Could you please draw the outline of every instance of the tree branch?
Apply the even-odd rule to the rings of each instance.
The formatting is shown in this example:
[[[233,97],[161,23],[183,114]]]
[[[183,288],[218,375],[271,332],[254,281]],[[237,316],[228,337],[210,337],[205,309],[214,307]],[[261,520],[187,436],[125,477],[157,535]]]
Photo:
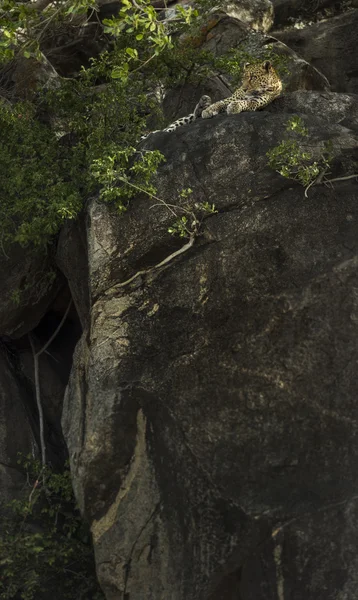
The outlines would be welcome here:
[[[342,181],[351,179],[356,178],[358,179],[358,173],[355,174],[347,176],[339,177],[331,179],[326,179],[325,183],[329,182]]]
[[[41,400],[41,395],[39,375],[39,356],[36,352],[35,346],[30,334],[29,333],[29,338],[33,355],[34,364],[35,386],[35,390],[36,400],[39,418],[40,437],[40,441],[41,459],[42,466],[45,466],[46,462],[46,448],[44,436],[44,418],[42,405]]]
[[[39,370],[39,356],[46,351],[49,346],[58,334],[66,319],[72,303],[72,298],[71,298],[59,325],[58,326],[55,331],[44,346],[37,351],[36,350],[34,342],[30,334],[29,335],[29,339],[32,351],[34,364],[35,392],[39,419],[40,439],[41,461],[43,468],[46,464],[46,448],[44,432],[44,417],[41,399],[41,394]]]
[[[191,234],[188,242],[179,249],[168,256],[163,260],[159,263],[150,268],[139,271],[127,280],[121,283],[115,284],[114,288],[122,288],[130,283],[139,276],[148,274],[157,269],[158,269],[174,259],[175,258],[189,250],[193,246],[195,239],[195,235]]]
[[[32,3],[32,7],[39,11],[42,11],[54,1],[52,0],[37,0],[36,2]]]
[[[72,298],[71,298],[68,305],[66,310],[62,318],[60,323],[46,344],[37,352],[37,356],[41,355],[49,346],[55,338],[59,332],[63,325],[66,319],[72,303]]]

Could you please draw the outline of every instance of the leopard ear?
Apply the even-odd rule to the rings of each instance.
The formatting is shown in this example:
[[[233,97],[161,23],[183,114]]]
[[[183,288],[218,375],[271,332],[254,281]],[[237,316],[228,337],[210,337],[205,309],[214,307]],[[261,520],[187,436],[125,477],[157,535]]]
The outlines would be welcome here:
[[[250,64],[251,63],[247,62],[244,64],[244,68],[246,68],[250,66]]]
[[[272,66],[270,61],[265,61],[263,64],[264,69],[268,72],[271,67]]]

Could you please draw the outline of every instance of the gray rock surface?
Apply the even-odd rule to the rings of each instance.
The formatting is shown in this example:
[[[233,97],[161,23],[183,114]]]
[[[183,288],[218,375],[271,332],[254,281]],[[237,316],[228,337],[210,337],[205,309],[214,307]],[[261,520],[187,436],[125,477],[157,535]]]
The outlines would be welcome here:
[[[268,32],[274,21],[274,14],[273,5],[270,0],[219,0],[216,7],[221,10],[226,14],[246,24],[255,31],[259,31]],[[176,5],[190,6],[191,2],[184,2],[179,0],[172,2],[168,2],[169,7],[165,12],[165,18],[177,18]],[[156,1],[153,5],[159,5]],[[164,7],[164,2],[161,6]]]
[[[194,122],[193,126],[155,135],[143,147],[158,147],[167,158],[158,175],[158,197],[180,205],[179,190],[191,187],[193,202],[214,202],[219,212],[204,219],[200,235],[191,248],[167,235],[173,216],[162,206],[139,196],[121,219],[110,207],[91,202],[87,230],[90,271],[91,324],[77,348],[63,413],[63,426],[70,454],[74,484],[81,509],[91,523],[99,578],[108,600],[134,598],[138,600],[277,600],[326,600],[330,598],[356,600],[357,568],[357,398],[358,256],[358,191],[354,180],[311,188],[307,200],[301,186],[274,173],[267,165],[266,151],[284,138],[287,115],[258,112]],[[310,132],[309,143],[315,154],[326,140],[333,139],[336,157],[334,176],[346,165],[357,165],[357,136],[355,132],[312,115],[303,116]],[[154,267],[179,249],[184,250],[159,268]]]
[[[51,262],[51,258],[43,252],[30,252],[26,249],[14,244],[10,249],[3,249],[0,253],[0,279],[1,283],[0,298],[0,335],[5,335],[17,338],[34,329],[64,282],[61,274],[55,271]]]
[[[284,94],[263,111],[199,121],[170,134],[160,133],[147,139],[140,149],[159,148],[167,158],[157,176],[158,197],[176,207],[188,202],[201,220],[200,233],[192,244],[167,233],[175,218],[162,203],[141,196],[133,200],[127,213],[121,217],[109,206],[92,199],[80,220],[62,229],[55,259],[64,276],[46,277],[51,262],[15,246],[0,258],[0,503],[16,497],[25,481],[16,463],[17,451],[36,453],[39,435],[33,388],[33,368],[27,333],[31,332],[37,348],[47,341],[68,305],[68,287],[60,289],[66,277],[74,302],[65,325],[41,359],[40,377],[48,454],[53,464],[61,464],[65,453],[59,421],[73,350],[82,327],[84,331],[76,349],[61,422],[70,454],[74,487],[81,510],[91,525],[99,579],[108,600],[357,600],[358,576],[357,414],[358,242],[358,193],[356,178],[310,188],[307,199],[301,186],[269,169],[265,152],[290,136],[285,127],[290,114],[300,114],[309,130],[308,148],[318,158],[324,142],[332,139],[335,157],[330,179],[358,172],[358,120],[356,74],[357,11],[300,31],[277,33],[280,40],[249,29],[268,29],[269,12],[255,10],[271,4],[265,0],[239,5],[254,10],[246,23],[222,12],[209,21],[199,45],[219,57],[232,48],[243,47],[252,54],[266,50],[288,58]],[[231,82],[215,74],[203,82],[187,83],[166,96],[165,110],[168,120],[190,112],[201,94],[208,93],[216,100],[231,94]],[[216,204],[217,214],[205,215],[194,205],[203,202]],[[302,7],[319,9],[331,1],[302,2]],[[65,59],[63,74],[70,73],[75,63]],[[188,187],[194,191],[187,202],[179,193]],[[290,0],[292,16],[300,3]]]
[[[321,115],[325,122],[339,124],[352,128],[358,128],[358,95],[354,94],[346,94],[326,91],[322,92],[310,91],[298,91],[285,94],[266,107],[265,111],[272,113],[303,113],[309,115]]]
[[[322,10],[327,8],[331,11],[337,9],[343,9],[344,4],[347,4],[347,0],[315,0],[313,3],[312,0],[273,0],[274,10],[274,26],[279,27],[283,25],[292,24],[292,20],[301,19],[308,20],[316,17]]]
[[[221,7],[228,15],[241,21],[247,24],[256,31],[268,32],[273,24],[274,20],[274,11],[272,2],[269,0],[228,0],[222,3]]]
[[[358,93],[357,47],[358,43],[358,10],[356,9],[328,20],[313,25],[300,30],[293,29],[282,32],[273,32],[274,35],[326,76],[330,83],[333,91],[349,93]]]
[[[73,300],[83,329],[88,328],[90,315],[88,281],[88,267],[87,242],[85,234],[85,228],[82,215],[74,222],[67,222],[61,231],[57,247],[56,258],[56,263],[65,276],[68,282]],[[78,272],[83,272],[83,277],[79,286],[78,276]]]

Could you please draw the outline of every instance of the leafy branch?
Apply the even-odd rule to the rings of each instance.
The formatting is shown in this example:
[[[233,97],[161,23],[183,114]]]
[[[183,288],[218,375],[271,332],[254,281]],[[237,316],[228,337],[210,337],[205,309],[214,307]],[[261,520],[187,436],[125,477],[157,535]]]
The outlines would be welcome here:
[[[305,195],[307,198],[307,193],[310,187],[319,183],[328,181],[325,175],[329,172],[333,157],[333,145],[332,141],[324,142],[323,147],[315,158],[310,146],[306,149],[307,145],[302,140],[308,136],[308,130],[305,126],[303,121],[299,116],[294,116],[286,123],[286,130],[295,134],[299,139],[291,139],[283,141],[277,146],[267,152],[267,156],[269,160],[269,166],[284,177],[298,181],[305,189]]]
[[[103,159],[98,159],[93,162],[91,170],[92,174],[101,186],[100,198],[105,201],[114,202],[120,212],[127,210],[129,200],[138,193],[145,194],[152,200],[157,201],[150,208],[160,205],[170,212],[175,220],[168,230],[172,234],[190,238],[197,235],[199,230],[201,221],[196,213],[200,212],[212,214],[216,212],[215,206],[207,203],[196,204],[193,208],[187,200],[193,192],[190,188],[179,193],[179,199],[186,201],[181,204],[168,203],[157,195],[157,191],[152,181],[160,163],[166,159],[159,151],[137,151],[133,146],[123,150],[113,149],[112,153],[108,155]]]

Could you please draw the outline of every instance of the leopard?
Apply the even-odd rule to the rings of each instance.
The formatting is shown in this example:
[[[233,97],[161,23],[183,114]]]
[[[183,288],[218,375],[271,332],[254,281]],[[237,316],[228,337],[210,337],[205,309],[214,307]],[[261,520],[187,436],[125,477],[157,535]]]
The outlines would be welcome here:
[[[281,94],[282,90],[282,82],[275,70],[270,61],[267,60],[261,63],[245,63],[243,71],[242,85],[229,97],[212,104],[210,96],[203,95],[195,107],[192,113],[175,121],[163,130],[156,130],[140,137],[141,140],[145,140],[149,135],[160,132],[173,132],[178,128],[191,123],[200,118],[208,119],[217,115],[220,113],[235,114],[245,111],[256,111],[265,107]]]
[[[140,139],[143,140],[147,139],[152,134],[160,132],[173,132],[178,128],[186,125],[198,119],[202,116],[202,112],[209,107],[212,103],[211,97],[207,95],[203,95],[199,100],[194,109],[193,112],[186,116],[178,119],[163,130],[157,130],[147,133],[149,134],[142,135]]]
[[[282,82],[269,60],[260,63],[245,63],[243,73],[242,84],[231,96],[223,100],[216,102],[203,110],[200,116],[204,119],[212,118],[220,113],[237,114],[246,111],[256,111],[265,107],[281,94],[282,90]]]

